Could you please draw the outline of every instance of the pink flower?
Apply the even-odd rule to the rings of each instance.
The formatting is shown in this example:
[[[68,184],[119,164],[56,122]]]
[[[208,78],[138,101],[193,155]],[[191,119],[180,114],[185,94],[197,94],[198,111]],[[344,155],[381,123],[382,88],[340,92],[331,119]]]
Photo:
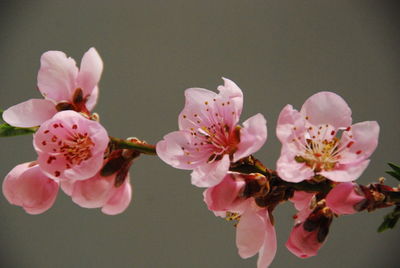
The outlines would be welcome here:
[[[332,220],[332,214],[330,210],[322,205],[317,205],[315,202],[315,194],[298,191],[297,190],[291,200],[299,211],[295,217],[295,225],[286,244],[287,249],[299,258],[307,258],[313,256],[315,256],[326,240]]]
[[[86,112],[95,106],[98,94],[98,84],[102,72],[103,66],[102,60],[94,48],[90,48],[84,55],[81,62],[80,70],[78,69],[74,60],[68,57],[62,51],[49,51],[44,53],[41,58],[41,66],[38,75],[38,88],[45,99],[32,99],[8,108],[3,114],[3,119],[12,126],[21,127],[32,127],[37,126],[49,119],[60,109],[74,110],[80,112]]]
[[[318,236],[320,231],[319,227],[311,231],[305,229],[304,224],[305,223],[301,223],[293,227],[293,228],[288,241],[286,242],[286,246],[290,252],[291,252],[295,255],[300,258],[306,258],[311,257],[317,255],[318,250],[322,247],[323,243],[319,241]]]
[[[3,182],[2,189],[3,187],[3,194],[10,203],[22,207],[28,214],[39,214],[44,212],[50,208],[54,204],[58,191],[59,186],[58,182],[49,178],[44,174],[36,163],[32,162],[33,163],[26,163],[18,165],[10,171]]]
[[[34,147],[38,154],[38,162],[40,167],[45,174],[51,178],[56,179],[83,180],[94,176],[102,167],[104,154],[108,144],[109,140],[106,130],[98,122],[90,120],[78,113],[73,111],[63,111],[58,113],[52,118],[43,123],[34,135]]]
[[[69,181],[62,181],[61,185],[64,192],[72,197],[73,202],[84,208],[102,208],[103,213],[111,215],[115,215],[123,212],[128,206],[131,200],[131,185],[129,181],[129,175],[128,173],[122,185],[115,186],[115,174],[107,177],[103,177],[98,172],[94,177],[85,180]]]
[[[253,256],[258,253],[259,255],[257,265],[258,268],[264,268],[270,265],[276,253],[277,245],[275,229],[271,221],[268,209],[259,207],[255,203],[253,198],[243,198],[242,195],[245,184],[245,177],[237,174],[227,174],[221,183],[213,187],[207,189],[204,193],[204,200],[208,206],[208,208],[218,216],[226,216],[227,219],[234,220],[238,220],[236,232],[236,244],[238,248],[239,254],[242,258],[248,258]],[[246,178],[251,178],[251,175]]]
[[[286,246],[290,252],[300,258],[308,258],[317,255],[318,251],[323,245],[326,240],[333,217],[331,210],[325,206],[323,201],[318,203],[316,201],[316,197],[314,193],[309,193],[301,191],[296,191],[290,201],[293,202],[298,212],[295,216],[295,225],[293,228],[288,241],[286,242]]]
[[[366,198],[357,184],[349,182],[344,182],[346,183],[341,183],[335,186],[328,194],[326,198],[326,205],[335,213],[339,215],[348,214],[353,214],[357,212],[355,208],[356,205],[360,204],[360,202],[366,201]]]
[[[267,136],[266,121],[262,115],[258,114],[245,121],[242,128],[237,125],[242,110],[243,100],[243,94],[239,87],[232,81],[224,78],[224,86],[218,86],[219,94],[200,88],[190,88],[185,91],[186,102],[183,110],[179,116],[179,130],[168,134],[157,145],[157,154],[164,161],[175,168],[193,170],[191,176],[193,184],[200,187],[210,187],[219,183],[228,172],[230,164],[259,150],[266,140]]]
[[[278,120],[277,135],[282,144],[281,155],[277,162],[277,170],[281,178],[290,182],[298,182],[309,179],[317,175],[322,176],[334,181],[340,182],[353,181],[359,177],[369,164],[368,158],[373,152],[378,144],[379,126],[376,121],[366,121],[352,125],[351,110],[341,97],[331,92],[320,92],[310,97],[303,105],[299,113],[291,105],[287,105],[281,112]]]

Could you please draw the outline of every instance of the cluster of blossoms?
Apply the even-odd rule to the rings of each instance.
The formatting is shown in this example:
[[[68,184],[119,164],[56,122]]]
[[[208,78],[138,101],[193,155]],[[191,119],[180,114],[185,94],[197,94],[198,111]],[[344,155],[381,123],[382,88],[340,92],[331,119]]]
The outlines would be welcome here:
[[[34,214],[42,213],[52,206],[58,193],[59,187],[78,205],[88,208],[102,208],[102,212],[113,215],[123,212],[130,203],[131,195],[131,187],[128,173],[114,172],[103,177],[100,173],[105,165],[116,158],[123,158],[120,166],[127,166],[132,160],[132,153],[121,150],[112,150],[109,145],[109,137],[106,130],[98,121],[98,115],[90,113],[96,103],[98,95],[98,85],[103,67],[103,62],[95,49],[91,48],[84,54],[79,70],[73,59],[66,56],[62,51],[50,51],[42,54],[37,86],[44,99],[31,99],[11,107],[2,113],[4,121],[13,126],[25,128],[32,127],[39,127],[33,137],[33,144],[38,156],[36,160],[28,163],[20,164],[10,171],[3,182],[3,192],[8,201],[12,204],[23,207],[27,213]]]
[[[156,154],[166,163],[178,169],[192,170],[191,179],[193,185],[206,188],[203,194],[206,205],[215,215],[235,222],[237,251],[242,258],[248,258],[258,253],[258,268],[265,268],[271,264],[277,249],[273,212],[277,205],[290,200],[297,210],[293,228],[285,247],[301,259],[314,256],[326,240],[333,217],[395,205],[399,208],[399,190],[380,183],[363,186],[354,182],[369,165],[369,158],[378,145],[379,126],[375,120],[352,124],[351,111],[346,102],[339,96],[331,92],[320,92],[308,98],[299,111],[288,105],[279,114],[276,134],[282,145],[276,171],[267,168],[252,155],[263,146],[267,138],[267,122],[263,115],[257,114],[238,125],[243,105],[243,92],[232,80],[224,78],[224,84],[218,87],[218,93],[200,88],[190,88],[185,91],[186,103],[178,118],[179,130],[167,134],[155,147],[133,138],[125,140],[110,137],[99,121],[98,115],[92,112],[98,96],[98,86],[103,67],[102,61],[95,49],[91,47],[83,57],[79,70],[76,66],[75,61],[59,51],[50,51],[43,54],[38,75],[38,88],[45,99],[32,99],[11,107],[3,112],[3,119],[11,126],[21,128],[34,128],[33,144],[38,156],[34,162],[20,164],[10,171],[3,183],[3,193],[10,203],[24,208],[27,213],[36,214],[44,212],[53,205],[60,187],[77,204],[86,208],[101,208],[102,212],[111,215],[123,212],[131,201],[131,185],[129,179],[129,169],[133,161],[142,153]]]
[[[246,120],[242,126],[238,125],[243,103],[243,93],[233,81],[224,78],[224,85],[218,87],[219,94],[200,88],[190,88],[185,91],[186,101],[185,106],[179,117],[179,130],[168,134],[157,145],[157,154],[163,161],[176,168],[193,170],[191,176],[193,185],[207,188],[204,192],[204,200],[210,210],[217,216],[236,221],[236,242],[240,257],[247,258],[259,253],[258,268],[267,267],[272,261],[277,249],[273,214],[273,210],[280,202],[291,200],[299,212],[295,217],[295,225],[286,246],[295,255],[302,258],[314,256],[325,240],[334,215],[351,214],[366,208],[368,200],[359,187],[351,182],[358,178],[368,165],[370,156],[378,144],[379,126],[375,121],[359,123],[352,125],[351,110],[341,97],[331,92],[320,92],[310,97],[304,104],[300,112],[287,105],[282,111],[278,120],[277,135],[282,144],[281,155],[277,162],[277,173],[269,171],[251,155],[262,147],[267,138],[266,120],[260,113]],[[325,193],[316,193],[300,191],[288,185],[302,181],[317,184],[326,184],[331,190]],[[259,170],[248,170],[258,164]]]

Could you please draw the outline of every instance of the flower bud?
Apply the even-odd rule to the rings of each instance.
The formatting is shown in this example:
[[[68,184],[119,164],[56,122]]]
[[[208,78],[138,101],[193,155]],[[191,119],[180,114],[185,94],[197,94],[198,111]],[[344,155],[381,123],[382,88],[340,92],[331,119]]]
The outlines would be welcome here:
[[[340,215],[347,214],[353,214],[357,212],[355,206],[366,199],[362,192],[356,184],[351,182],[344,182],[346,183],[341,183],[335,186],[328,194],[326,198],[326,203],[329,208],[336,214]]]

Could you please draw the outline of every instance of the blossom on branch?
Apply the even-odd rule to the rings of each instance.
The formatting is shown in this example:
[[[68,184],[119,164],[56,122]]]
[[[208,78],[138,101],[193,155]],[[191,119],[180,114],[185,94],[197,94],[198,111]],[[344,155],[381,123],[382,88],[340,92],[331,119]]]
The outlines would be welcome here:
[[[58,113],[52,118],[43,123],[34,135],[34,147],[38,155],[38,163],[43,172],[51,178],[56,179],[83,180],[93,177],[102,168],[104,154],[109,142],[107,131],[103,128],[99,122],[87,119],[79,113],[72,111],[63,111]]]
[[[38,126],[45,121],[49,119],[59,111],[66,110],[72,110],[89,114],[89,111],[93,109],[96,103],[98,95],[98,83],[100,79],[103,68],[103,63],[95,48],[90,48],[84,55],[81,62],[80,69],[76,66],[74,59],[67,57],[62,51],[49,51],[44,53],[41,58],[41,64],[37,78],[37,87],[45,99],[31,99],[13,106],[4,111],[3,115],[3,119],[12,126],[21,127],[31,127]]]
[[[379,127],[376,121],[366,121],[352,125],[351,111],[346,102],[339,96],[331,92],[320,92],[310,97],[303,105],[299,113],[290,105],[286,106],[279,115],[277,130],[277,135],[282,144],[281,155],[277,162],[277,172],[282,179],[291,182],[298,182],[314,178],[327,178],[333,181],[340,182],[353,181],[359,177],[369,164],[369,157],[378,145]]]
[[[242,111],[243,101],[243,95],[241,89],[231,80],[224,78],[224,85],[218,87],[219,93],[200,88],[190,88],[185,91],[186,100],[184,109],[179,116],[179,131],[172,132],[166,135],[163,140],[157,143],[157,154],[164,161],[175,168],[193,170],[191,174],[192,184],[201,187],[211,187],[218,184],[228,172],[231,163],[250,155],[260,149],[265,142],[267,137],[266,121],[263,115],[257,114],[246,120],[241,127],[237,125]]]

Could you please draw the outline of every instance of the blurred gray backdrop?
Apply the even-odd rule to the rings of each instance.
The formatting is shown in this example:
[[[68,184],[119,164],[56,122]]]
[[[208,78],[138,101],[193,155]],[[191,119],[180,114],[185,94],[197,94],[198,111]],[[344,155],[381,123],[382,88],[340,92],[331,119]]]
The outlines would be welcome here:
[[[41,54],[48,50],[62,50],[78,61],[89,47],[96,46],[106,66],[100,84],[101,95],[96,109],[110,134],[119,137],[136,136],[154,144],[165,134],[177,128],[177,116],[184,104],[183,89],[196,86],[215,90],[225,76],[233,80],[244,90],[245,98],[242,121],[260,111],[268,119],[269,140],[256,156],[273,169],[281,148],[275,135],[276,119],[283,106],[289,102],[299,109],[306,98],[321,90],[330,90],[342,95],[352,108],[354,121],[377,120],[381,127],[380,143],[367,170],[359,181],[367,183],[383,175],[389,161],[400,163],[399,86],[400,82],[399,25],[399,6],[389,1],[232,1],[155,1],[0,1],[0,107],[5,108],[33,97],[41,97],[36,90],[36,78]],[[154,157],[142,156],[132,167],[133,201],[125,213],[118,216],[103,215],[98,209],[81,209],[61,192],[53,208],[41,215],[31,217],[18,207],[12,206],[0,195],[0,267],[96,267],[256,267],[256,258],[242,260],[237,254],[235,243],[235,229],[232,224],[212,215],[202,201],[202,189],[191,186],[189,172],[173,169]],[[278,251],[272,267],[396,267],[400,228],[380,234],[375,231],[388,210],[338,218],[334,222],[327,242],[316,257],[304,260],[294,257],[284,246],[292,226],[293,207],[287,203],[276,210]],[[31,136],[0,139],[1,177],[17,164],[35,159]],[[392,178],[387,182],[396,185]]]

